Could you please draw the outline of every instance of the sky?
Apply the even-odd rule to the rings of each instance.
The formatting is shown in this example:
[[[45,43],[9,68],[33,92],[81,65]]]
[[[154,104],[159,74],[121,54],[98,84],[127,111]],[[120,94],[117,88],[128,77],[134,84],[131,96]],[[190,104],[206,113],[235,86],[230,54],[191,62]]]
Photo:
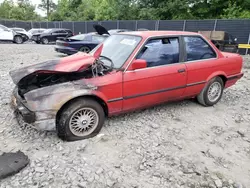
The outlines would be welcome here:
[[[45,16],[46,12],[41,10],[42,9],[38,9],[37,7],[39,3],[40,5],[41,1],[42,0],[30,0],[31,3],[36,6],[36,10],[35,11],[42,16]],[[52,0],[56,3],[59,1],[57,0]],[[5,0],[0,0],[0,4],[1,3]],[[15,3],[15,0],[14,1]]]

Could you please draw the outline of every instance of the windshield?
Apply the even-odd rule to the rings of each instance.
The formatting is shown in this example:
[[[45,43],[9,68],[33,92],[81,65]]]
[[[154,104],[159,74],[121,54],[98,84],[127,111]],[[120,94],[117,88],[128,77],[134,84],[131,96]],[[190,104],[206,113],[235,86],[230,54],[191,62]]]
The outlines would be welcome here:
[[[109,37],[102,43],[103,45],[103,47],[102,51],[101,56],[104,56],[110,59],[111,59],[114,64],[114,68],[120,68],[125,62],[137,46],[141,40],[141,37],[137,36],[127,35],[113,35]],[[100,59],[107,65],[110,65],[110,63],[107,59],[103,58],[104,59]],[[97,50],[99,46],[89,53],[92,55],[93,55],[96,50]]]
[[[84,40],[86,36],[86,34],[80,34],[78,35],[74,35],[76,36],[69,37],[69,39],[78,40]]]

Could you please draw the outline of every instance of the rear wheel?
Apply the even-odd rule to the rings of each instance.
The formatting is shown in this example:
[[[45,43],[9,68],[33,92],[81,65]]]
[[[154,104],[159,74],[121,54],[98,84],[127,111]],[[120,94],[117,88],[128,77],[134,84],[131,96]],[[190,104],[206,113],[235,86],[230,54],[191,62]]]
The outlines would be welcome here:
[[[45,37],[41,39],[42,43],[44,44],[48,44],[49,42],[48,38]]]
[[[104,111],[102,107],[99,103],[94,100],[81,98],[82,99],[77,99],[66,106],[58,118],[56,127],[58,135],[61,139],[69,141],[73,141],[77,140],[86,139],[92,137],[93,137],[98,134],[102,127],[104,123],[105,116]]]
[[[18,44],[22,44],[23,42],[23,38],[20,36],[15,36],[14,39],[14,43]]]
[[[214,77],[216,78],[211,79],[198,96],[197,99],[199,103],[205,106],[212,106],[218,102],[221,98],[223,93],[224,85],[224,84],[223,80],[219,77]]]
[[[84,46],[80,48],[79,51],[87,53],[88,53],[92,50],[87,46]]]

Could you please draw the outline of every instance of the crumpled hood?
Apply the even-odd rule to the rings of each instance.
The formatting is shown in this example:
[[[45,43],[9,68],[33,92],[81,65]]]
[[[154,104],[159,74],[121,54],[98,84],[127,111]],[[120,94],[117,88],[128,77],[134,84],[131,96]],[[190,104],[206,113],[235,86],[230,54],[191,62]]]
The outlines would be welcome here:
[[[30,74],[39,72],[42,73],[51,73],[55,72],[56,73],[60,72],[62,73],[75,72],[83,70],[90,66],[95,61],[95,57],[85,53],[79,52],[77,54],[63,58],[56,60],[50,60],[37,64],[29,66],[16,70],[10,71],[10,75],[14,83],[16,84],[24,77]]]

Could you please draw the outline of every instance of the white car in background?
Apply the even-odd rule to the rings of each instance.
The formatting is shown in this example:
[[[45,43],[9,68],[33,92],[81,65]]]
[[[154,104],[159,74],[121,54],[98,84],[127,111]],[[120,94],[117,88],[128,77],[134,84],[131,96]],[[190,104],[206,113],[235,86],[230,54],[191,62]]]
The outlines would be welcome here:
[[[17,33],[13,30],[6,27],[0,24],[0,41],[6,41],[13,42],[19,44],[20,44],[28,40],[28,37],[25,35],[21,33]]]
[[[33,35],[25,30],[26,29],[20,28],[15,27],[13,28],[9,28],[15,31],[16,33],[20,33],[26,35],[30,40],[32,36]]]

